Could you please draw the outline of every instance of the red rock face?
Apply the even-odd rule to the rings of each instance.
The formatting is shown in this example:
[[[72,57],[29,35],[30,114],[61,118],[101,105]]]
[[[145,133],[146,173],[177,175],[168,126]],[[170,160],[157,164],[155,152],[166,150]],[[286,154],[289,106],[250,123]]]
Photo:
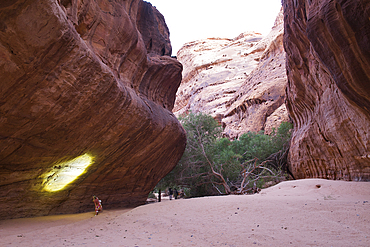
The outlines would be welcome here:
[[[173,168],[183,153],[186,141],[184,130],[171,112],[174,102],[176,91],[181,81],[182,66],[177,60],[170,57],[171,49],[168,30],[161,14],[149,4],[140,0],[122,1],[26,1],[20,0],[0,2],[0,197],[0,218],[11,218],[93,211],[92,195],[97,195],[102,201],[105,209],[138,205],[144,203],[149,192],[163,176]],[[53,181],[62,180],[63,176],[58,172],[64,170],[70,178],[74,169],[85,172],[62,189],[54,192],[47,191],[46,186]],[[91,155],[93,163],[84,170],[79,166],[83,163],[64,163],[83,155]]]
[[[290,159],[292,171],[297,178],[307,178],[312,177],[361,181],[370,179],[370,18],[370,2],[364,0],[354,1],[283,0],[285,28],[284,42],[287,58],[288,87],[287,92],[287,107],[294,122],[294,132],[290,152]]]

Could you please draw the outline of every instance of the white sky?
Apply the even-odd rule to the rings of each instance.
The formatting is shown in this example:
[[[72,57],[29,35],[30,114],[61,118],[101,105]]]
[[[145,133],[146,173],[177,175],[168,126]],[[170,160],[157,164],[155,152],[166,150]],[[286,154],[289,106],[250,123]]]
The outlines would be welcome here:
[[[177,52],[185,43],[205,38],[217,37],[226,38],[233,38],[246,31],[255,31],[267,35],[273,26],[275,19],[281,8],[281,0],[145,0],[157,8],[164,16],[170,31],[170,37],[173,50],[172,55],[176,55]]]

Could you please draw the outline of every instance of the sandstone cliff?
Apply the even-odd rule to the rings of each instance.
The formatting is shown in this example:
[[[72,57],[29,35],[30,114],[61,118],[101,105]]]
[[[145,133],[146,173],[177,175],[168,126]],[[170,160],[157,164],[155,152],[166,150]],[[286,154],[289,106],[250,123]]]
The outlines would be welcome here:
[[[186,140],[184,131],[172,112],[176,92],[181,80],[182,65],[170,56],[169,33],[162,15],[151,5],[141,0],[117,1],[85,1],[71,0],[49,1],[31,1],[20,0],[0,2],[0,198],[0,218],[11,218],[53,214],[93,211],[92,194],[99,196],[105,208],[132,206],[144,203],[148,193],[166,173],[170,171],[182,155]],[[71,182],[64,187],[63,182],[71,178]],[[77,179],[73,180],[73,176],[78,175]]]
[[[177,116],[189,111],[196,112],[204,112],[210,114],[216,119],[223,124],[225,135],[231,138],[235,138],[240,134],[250,131],[257,131],[264,130],[269,133],[283,121],[289,121],[284,102],[285,98],[286,77],[285,66],[285,54],[282,43],[283,33],[283,18],[281,12],[277,18],[274,26],[269,35],[265,37],[253,32],[244,33],[233,39],[223,39],[217,38],[201,40],[186,44],[178,53],[178,59],[184,65],[183,80],[178,91],[173,111]]]
[[[274,128],[276,128],[284,121],[289,121],[289,117],[285,105],[285,95],[287,80],[285,62],[285,52],[283,46],[283,35],[284,31],[282,10],[277,17],[274,25],[270,33],[261,41],[259,45],[265,48],[260,56],[258,65],[249,75],[239,90],[235,93],[233,97],[226,105],[228,110],[225,112],[223,122],[226,127],[224,131],[229,137],[235,137],[242,133],[250,131],[257,132],[264,129],[265,134],[270,134]]]
[[[287,70],[288,76],[287,99],[287,107],[294,122],[294,130],[290,153],[291,170],[297,178],[305,178],[312,177],[361,181],[370,179],[370,47],[370,4],[369,0],[347,1],[339,0],[333,1],[325,0],[299,1],[283,0],[285,21],[284,47],[287,53]]]

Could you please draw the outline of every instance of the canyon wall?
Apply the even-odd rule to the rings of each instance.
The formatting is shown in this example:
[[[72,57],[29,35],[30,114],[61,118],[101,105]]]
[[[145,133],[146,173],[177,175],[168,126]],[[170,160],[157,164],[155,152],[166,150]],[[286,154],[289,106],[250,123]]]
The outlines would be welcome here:
[[[162,177],[174,167],[182,155],[186,142],[185,132],[172,112],[176,92],[181,80],[182,65],[172,57],[168,30],[163,17],[153,6],[141,0],[117,1],[42,0],[34,1],[19,0],[15,1],[1,1],[0,6],[0,199],[0,219],[93,211],[92,195],[96,195],[102,200],[104,208],[130,207],[145,203],[148,194]]]
[[[245,81],[226,105],[227,111],[225,112],[223,121],[225,128],[224,132],[230,137],[237,137],[240,133],[244,133],[250,131],[256,132],[263,130],[265,134],[270,134],[274,128],[278,128],[282,121],[290,121],[285,104],[285,95],[287,80],[286,74],[285,59],[286,55],[283,46],[283,39],[284,27],[282,9],[277,17],[270,33],[261,41],[259,45],[264,48],[258,60],[259,62],[254,70],[250,73]]]
[[[287,55],[287,72],[288,76],[287,97],[287,108],[294,122],[294,131],[289,155],[292,171],[296,178],[316,178],[338,179],[360,181],[370,181],[370,18],[370,2],[366,0],[350,1],[338,0],[334,1],[324,0],[283,0],[285,29],[284,44]]]
[[[177,57],[184,67],[183,80],[178,91],[173,111],[177,116],[191,111],[210,114],[224,126],[224,135],[230,138],[236,138],[241,134],[250,131],[256,131],[264,130],[268,134],[283,121],[290,121],[284,104],[286,83],[285,54],[283,47],[283,16],[280,12],[270,33],[265,37],[258,33],[252,32],[246,32],[233,39],[211,38],[187,43],[179,51]]]

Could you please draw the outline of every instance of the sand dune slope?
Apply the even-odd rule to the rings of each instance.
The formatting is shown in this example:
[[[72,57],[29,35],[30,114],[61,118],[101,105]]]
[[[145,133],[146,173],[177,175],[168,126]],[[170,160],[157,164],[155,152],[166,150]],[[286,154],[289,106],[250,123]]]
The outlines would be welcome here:
[[[300,180],[284,182],[270,188],[262,190],[260,194],[248,196],[227,196],[174,200],[146,205],[133,209],[110,211],[105,211],[96,217],[91,213],[0,221],[0,246],[158,246],[315,246],[370,246],[370,183],[359,182],[330,181],[319,179]]]

